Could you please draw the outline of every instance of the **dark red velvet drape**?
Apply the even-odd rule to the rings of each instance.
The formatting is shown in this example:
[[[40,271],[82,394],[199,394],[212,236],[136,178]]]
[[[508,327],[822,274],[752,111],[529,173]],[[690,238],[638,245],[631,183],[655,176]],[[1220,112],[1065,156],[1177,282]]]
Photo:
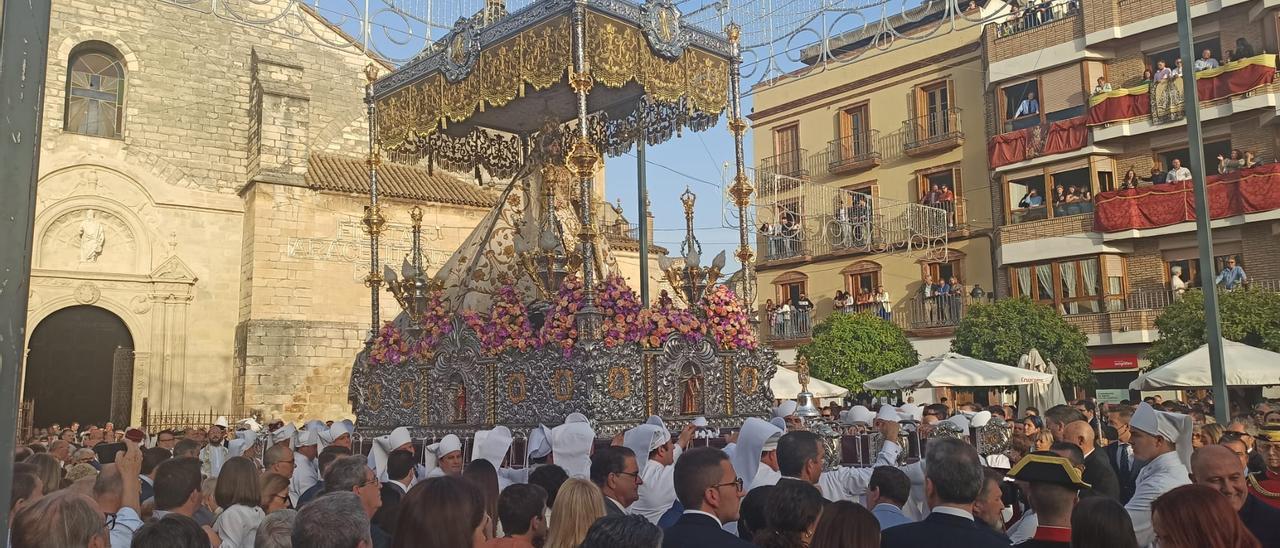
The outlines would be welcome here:
[[[1095,230],[1102,232],[1115,232],[1124,230],[1156,228],[1195,220],[1195,196],[1190,181],[1099,193],[1095,199]],[[1238,172],[1208,177],[1209,211],[1212,220],[1238,215],[1280,209],[1280,164],[1269,164]]]

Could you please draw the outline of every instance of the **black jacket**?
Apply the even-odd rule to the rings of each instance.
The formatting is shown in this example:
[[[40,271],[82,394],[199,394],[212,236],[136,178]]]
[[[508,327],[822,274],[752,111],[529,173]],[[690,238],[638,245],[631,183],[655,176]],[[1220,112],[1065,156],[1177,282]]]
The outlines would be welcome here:
[[[953,548],[1003,548],[1011,546],[1009,540],[986,527],[978,525],[975,521],[958,516],[931,512],[923,521],[889,528],[882,532],[881,548],[912,548],[934,546],[947,546]]]
[[[1117,441],[1108,445],[1103,449],[1106,451],[1107,459],[1115,472],[1118,481],[1120,496],[1119,500],[1122,504],[1126,504],[1132,497],[1136,488],[1136,479],[1138,475],[1145,463],[1136,459],[1131,463],[1128,475],[1121,474],[1122,466],[1120,454],[1122,443]]]
[[[604,497],[604,504],[606,516],[620,515],[624,515],[626,514],[625,510],[620,508],[615,502],[607,497]]]
[[[392,534],[396,531],[397,521],[399,513],[399,507],[403,493],[400,487],[391,482],[383,482],[380,492],[382,502],[381,506],[375,513],[371,521],[375,525],[379,527],[384,531]]]
[[[1119,501],[1121,494],[1117,475],[1110,462],[1107,453],[1100,449],[1095,449],[1084,460],[1085,470],[1082,477],[1083,481],[1093,486],[1086,495],[1106,496]]]
[[[722,529],[712,517],[699,514],[684,514],[674,525],[665,531],[662,548],[750,548],[755,546]]]
[[[1260,541],[1262,548],[1280,548],[1280,510],[1273,507],[1257,499],[1252,495],[1248,495],[1245,503],[1238,514],[1246,527]]]

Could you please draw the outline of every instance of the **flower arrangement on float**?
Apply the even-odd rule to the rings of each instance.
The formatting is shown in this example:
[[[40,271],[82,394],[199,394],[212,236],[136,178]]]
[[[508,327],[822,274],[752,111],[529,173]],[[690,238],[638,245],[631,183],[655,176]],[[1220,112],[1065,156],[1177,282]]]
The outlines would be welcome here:
[[[539,333],[539,338],[543,346],[560,350],[565,358],[569,358],[577,341],[578,333],[576,326],[575,315],[582,308],[583,300],[583,285],[576,275],[568,275],[562,282],[549,309],[546,314],[543,325]]]
[[[494,297],[487,319],[474,311],[468,310],[462,313],[463,321],[478,335],[483,353],[490,356],[496,356],[508,350],[527,351],[541,346],[538,338],[534,335],[527,308],[518,290],[513,285],[504,285]]]
[[[670,300],[659,300],[654,306],[644,311],[644,321],[646,333],[642,340],[644,346],[650,348],[660,347],[670,336],[677,335],[683,337],[686,341],[693,342],[701,340],[705,335],[705,326],[698,316],[689,310],[676,307]]]
[[[426,359],[434,355],[434,350],[444,338],[453,332],[454,326],[452,315],[448,309],[443,290],[438,289],[432,290],[428,298],[428,307],[417,320],[421,331],[421,335],[417,343],[417,353]]]
[[[758,346],[758,340],[745,311],[732,289],[722,284],[715,284],[703,297],[700,304],[705,313],[706,330],[714,340],[718,348],[724,351],[743,350],[755,350]]]
[[[605,346],[611,348],[626,344],[639,342],[647,332],[641,316],[643,308],[638,298],[623,278],[617,275],[609,275],[597,285],[597,295],[603,315],[602,338]]]
[[[400,328],[392,320],[384,323],[375,335],[371,344],[368,356],[369,365],[373,367],[401,364],[412,357],[414,347],[419,345],[411,344]]]

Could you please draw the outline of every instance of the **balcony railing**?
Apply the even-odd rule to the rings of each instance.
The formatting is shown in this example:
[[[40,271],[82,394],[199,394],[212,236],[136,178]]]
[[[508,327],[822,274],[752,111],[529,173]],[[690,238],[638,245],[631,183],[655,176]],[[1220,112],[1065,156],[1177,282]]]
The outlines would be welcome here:
[[[963,135],[960,116],[961,108],[951,108],[944,110],[938,110],[904,121],[903,125],[906,138],[904,145],[904,152],[909,155],[917,155],[931,153],[952,148],[963,143]]]
[[[858,133],[830,141],[828,145],[828,171],[834,174],[844,174],[863,170],[880,165],[881,159],[880,153],[875,150],[874,144],[878,136],[878,131],[874,131]]]
[[[809,156],[807,149],[793,149],[760,160],[760,171],[769,175],[780,175],[802,179],[809,177],[809,171],[806,165],[806,160]]]
[[[1023,10],[1015,10],[1001,23],[996,28],[997,38],[1007,37],[1036,28],[1040,26],[1072,16],[1080,13],[1080,0],[1073,0],[1065,2],[1056,0],[1052,2],[1046,2],[1035,4]]]
[[[1196,221],[1194,186],[1188,180],[1099,193],[1094,199],[1095,217],[1094,230],[1104,233],[1151,229]],[[1280,183],[1280,164],[1266,164],[1222,175],[1215,175],[1205,178],[1208,194],[1209,212],[1211,219],[1219,219],[1280,209],[1280,194],[1274,190]]]
[[[770,313],[765,310],[765,321],[768,339],[776,341],[806,339],[810,337],[812,324],[811,312],[804,312],[793,310],[787,313]]]

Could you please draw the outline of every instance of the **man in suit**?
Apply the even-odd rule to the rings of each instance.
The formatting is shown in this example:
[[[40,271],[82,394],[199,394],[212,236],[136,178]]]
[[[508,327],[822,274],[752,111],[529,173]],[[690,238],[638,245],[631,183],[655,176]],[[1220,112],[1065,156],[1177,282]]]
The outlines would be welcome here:
[[[1095,495],[1106,496],[1119,501],[1120,497],[1119,481],[1116,474],[1104,452],[1096,450],[1095,437],[1093,428],[1086,421],[1077,421],[1067,424],[1063,432],[1064,440],[1075,445],[1081,449],[1085,468],[1083,472],[1083,480],[1093,487],[1083,496],[1090,496]]]
[[[748,548],[754,545],[724,530],[723,524],[738,521],[741,500],[744,495],[743,480],[739,479],[727,455],[721,450],[710,447],[698,447],[685,452],[675,465],[674,482],[679,501],[686,509],[678,521],[664,535],[663,548]]]
[[[154,496],[155,469],[162,462],[173,457],[168,449],[157,447],[153,447],[143,451],[142,465],[140,471],[140,479],[141,483],[140,500],[143,504],[151,500]]]
[[[591,481],[599,487],[605,499],[605,507],[606,515],[624,515],[628,506],[638,500],[638,491],[643,482],[634,451],[623,446],[611,446],[597,451],[591,456],[590,475]]]
[[[416,470],[416,458],[412,451],[397,449],[388,454],[386,469],[389,481],[382,483],[380,494],[382,504],[372,517],[372,523],[387,532],[392,533],[396,530],[400,502],[414,482]]]
[[[1132,406],[1122,405],[1108,407],[1108,421],[1116,430],[1115,440],[1104,448],[1110,463],[1116,472],[1119,488],[1121,504],[1127,503],[1131,499],[1136,488],[1136,478],[1145,463],[1136,459],[1130,441],[1131,437],[1130,422],[1134,410]]]
[[[889,466],[876,466],[868,483],[867,504],[878,521],[882,531],[894,526],[912,523],[911,519],[903,514],[902,507],[909,498],[911,485],[910,480],[906,474],[897,468]]]
[[[367,457],[346,455],[336,459],[329,467],[323,478],[325,488],[320,498],[327,494],[351,492],[358,496],[361,505],[365,512],[366,519],[371,519],[381,507],[380,485],[374,472],[367,465]],[[370,523],[370,537],[372,541],[372,548],[390,548],[392,536],[376,524]]]
[[[931,512],[923,521],[889,528],[882,532],[882,548],[909,548],[942,544],[975,548],[993,548],[1010,546],[1008,539],[975,522],[971,512],[972,506],[982,488],[984,476],[980,457],[972,446],[962,441],[948,438],[934,438],[926,445],[925,497]]]

